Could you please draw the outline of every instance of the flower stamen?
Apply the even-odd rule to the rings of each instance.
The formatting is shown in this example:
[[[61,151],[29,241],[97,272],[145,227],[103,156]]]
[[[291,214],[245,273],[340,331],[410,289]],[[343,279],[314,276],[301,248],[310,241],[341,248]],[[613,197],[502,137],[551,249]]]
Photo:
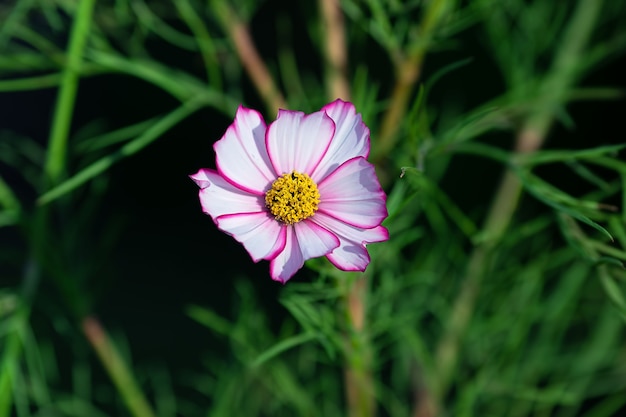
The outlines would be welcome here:
[[[266,192],[265,197],[266,206],[277,220],[288,225],[292,225],[312,216],[317,210],[320,199],[320,195],[317,186],[313,180],[306,174],[293,171],[278,178],[273,182],[271,188]]]

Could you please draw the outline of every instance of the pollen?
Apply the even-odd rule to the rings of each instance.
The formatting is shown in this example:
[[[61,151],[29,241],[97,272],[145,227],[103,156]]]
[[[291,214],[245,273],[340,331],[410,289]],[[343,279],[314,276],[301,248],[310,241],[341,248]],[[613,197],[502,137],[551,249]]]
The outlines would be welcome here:
[[[273,182],[271,188],[265,193],[265,200],[266,206],[275,218],[277,220],[290,226],[314,215],[317,210],[320,199],[320,195],[317,186],[313,180],[306,174],[293,171],[293,172],[285,174],[278,178]]]

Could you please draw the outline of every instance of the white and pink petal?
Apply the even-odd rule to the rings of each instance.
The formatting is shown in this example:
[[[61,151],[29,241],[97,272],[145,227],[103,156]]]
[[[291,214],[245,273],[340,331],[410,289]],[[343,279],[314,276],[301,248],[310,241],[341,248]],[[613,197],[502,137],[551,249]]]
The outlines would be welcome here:
[[[380,185],[375,172],[374,166],[361,157],[357,157],[346,162],[334,171],[318,185],[320,196],[319,211],[325,213],[356,227],[371,228],[378,226],[386,218],[388,214],[385,202],[386,196]]]
[[[370,257],[366,247],[368,243],[380,242],[388,240],[389,236],[387,229],[383,226],[379,226],[369,229],[358,228],[347,224],[331,216],[326,215],[322,213],[317,213],[311,220],[328,230],[331,230],[338,238],[340,242],[340,246],[325,256],[338,268],[345,271],[364,271],[370,262]]]
[[[216,220],[218,228],[223,231],[232,236],[245,247],[253,260],[257,262],[262,259],[269,260],[274,259],[278,254],[284,250],[286,243],[286,228],[279,223],[271,216],[265,212],[259,213],[243,213],[219,216]]]
[[[280,110],[277,119],[268,127],[266,137],[266,145],[273,168],[278,176],[294,171],[309,174],[314,171],[324,156],[332,140],[335,130],[334,122],[326,113],[321,111],[307,115],[301,112]]]
[[[336,127],[333,139],[324,157],[311,176],[316,182],[320,182],[334,170],[347,160],[360,156],[367,158],[370,148],[370,131],[363,121],[361,115],[357,113],[353,104],[339,99],[328,104],[321,109],[334,121]]]
[[[266,191],[268,186],[277,177],[270,162],[265,143],[266,125],[262,117],[257,111],[240,106],[238,110],[234,121],[229,127],[221,139],[214,144],[217,170],[230,182],[240,188],[256,194],[262,194]]]
[[[286,232],[286,244],[283,251],[270,261],[270,274],[272,279],[285,283],[303,266],[305,261],[309,259],[326,255],[336,248],[340,245],[340,241],[333,233],[322,227],[312,222],[307,221],[303,221],[290,226],[285,226]]]
[[[226,214],[258,212],[265,211],[265,204],[263,196],[256,195],[240,189],[234,186],[223,178],[218,172],[210,169],[201,169],[197,172],[189,177],[200,187],[199,196],[203,211],[211,216],[215,220],[219,216]]]

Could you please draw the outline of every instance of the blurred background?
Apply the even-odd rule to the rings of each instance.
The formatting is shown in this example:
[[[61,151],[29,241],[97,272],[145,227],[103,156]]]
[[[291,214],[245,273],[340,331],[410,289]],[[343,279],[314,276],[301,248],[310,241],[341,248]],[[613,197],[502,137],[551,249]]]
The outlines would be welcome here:
[[[355,0],[332,2],[341,20],[327,20],[323,1],[65,1],[20,0],[0,2],[0,367],[0,416],[402,415],[423,416],[613,416],[626,411],[625,287],[626,203],[623,120],[626,58],[626,8],[620,2],[448,1]],[[285,286],[270,280],[267,262],[253,263],[242,246],[219,230],[200,209],[197,186],[187,177],[201,168],[215,168],[212,147],[232,121],[238,104],[260,110],[269,124],[281,105],[310,113],[347,91],[331,87],[336,75],[346,83],[349,96],[371,130],[372,157],[389,197],[391,241],[372,245],[365,310],[368,371],[374,382],[373,405],[359,411],[344,394],[343,372],[352,352],[340,342],[350,328],[342,312],[342,282],[352,282],[357,274],[338,274],[323,260],[312,261]],[[248,35],[280,94],[264,93],[241,51],[240,32]],[[515,173],[510,217],[493,215],[505,170]],[[541,138],[526,160],[515,154],[529,129]],[[346,65],[337,70],[327,48],[342,44]],[[101,352],[110,343],[122,364]],[[345,35],[345,44],[330,36],[334,25]],[[103,340],[94,335],[93,328],[106,330]],[[400,107],[395,124],[390,108]]]

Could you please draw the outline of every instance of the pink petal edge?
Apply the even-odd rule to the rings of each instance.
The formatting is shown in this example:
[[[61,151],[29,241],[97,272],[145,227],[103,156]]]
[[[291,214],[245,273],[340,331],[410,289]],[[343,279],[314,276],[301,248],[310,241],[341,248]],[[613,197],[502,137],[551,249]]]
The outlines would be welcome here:
[[[312,222],[306,220],[291,226],[286,226],[287,232],[285,249],[270,262],[270,274],[273,280],[285,283],[303,266],[305,261],[309,259],[326,255],[339,246],[340,242],[338,238],[333,233],[322,227]]]
[[[256,212],[265,211],[265,203],[263,197],[249,193],[236,187],[227,181],[217,172],[211,169],[201,169],[197,172],[189,177],[200,187],[199,197],[203,212],[211,216],[214,221],[217,217],[222,215],[246,212]]]
[[[285,228],[266,212],[259,213],[242,213],[219,216],[216,220],[218,228],[231,236],[245,247],[254,262],[258,262],[262,259],[271,260],[284,250],[286,242],[286,233]]]
[[[361,156],[367,159],[370,149],[370,132],[352,103],[338,99],[333,102],[326,105],[321,109],[334,121],[336,127],[332,142],[324,157],[311,176],[316,182],[320,182],[335,169],[346,161],[355,157]]]
[[[379,226],[369,229],[358,228],[347,224],[337,219],[322,213],[316,213],[312,220],[326,229],[332,231],[340,239],[340,246],[326,256],[333,265],[342,270],[347,271],[364,271],[370,262],[370,257],[366,247],[366,244],[385,241],[389,239],[389,234],[387,229],[383,226]]]
[[[239,188],[258,195],[263,194],[266,190],[269,184],[277,178],[270,161],[265,144],[265,136],[267,129],[265,121],[259,112],[239,105],[234,121],[227,129],[222,138],[213,145],[215,151],[217,171],[229,182]]]
[[[379,226],[388,215],[386,204],[386,195],[380,184],[376,175],[374,166],[361,157],[356,157],[347,161],[325,178],[318,186],[320,194],[320,201],[318,210],[353,226],[367,229]]]

